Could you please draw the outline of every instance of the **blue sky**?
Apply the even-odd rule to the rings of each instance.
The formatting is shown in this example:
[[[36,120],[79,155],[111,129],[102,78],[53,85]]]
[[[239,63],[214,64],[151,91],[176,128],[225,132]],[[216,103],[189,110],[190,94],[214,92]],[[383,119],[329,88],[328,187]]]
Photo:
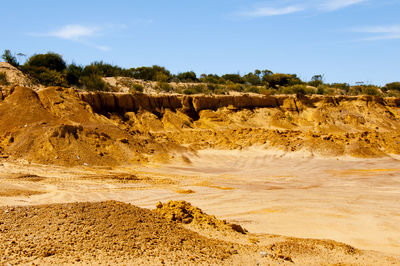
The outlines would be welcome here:
[[[400,80],[400,0],[295,0],[245,1],[239,0],[167,1],[163,0],[145,1],[107,1],[97,0],[75,1],[22,0],[2,2],[2,16],[3,25],[0,29],[0,50],[9,49],[16,53],[32,54],[52,51],[61,54],[68,63],[88,64],[100,60],[125,67],[133,67],[156,64],[164,66],[174,73],[191,70],[197,73],[237,73],[244,74],[255,69],[268,69],[280,73],[295,73],[304,80],[310,80],[314,74],[323,74],[326,82],[347,82],[353,84],[359,81],[381,85]]]

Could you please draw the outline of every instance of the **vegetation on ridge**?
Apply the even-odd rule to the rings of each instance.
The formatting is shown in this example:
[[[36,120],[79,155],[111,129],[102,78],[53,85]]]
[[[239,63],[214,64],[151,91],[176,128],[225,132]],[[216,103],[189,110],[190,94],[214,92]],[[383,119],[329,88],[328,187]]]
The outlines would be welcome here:
[[[274,73],[269,70],[256,70],[245,75],[235,74],[225,74],[221,76],[214,74],[202,74],[198,77],[193,71],[173,74],[164,67],[155,65],[149,67],[145,66],[127,69],[99,61],[84,66],[73,64],[66,64],[61,55],[51,52],[44,54],[36,54],[27,59],[25,63],[20,65],[15,55],[6,49],[2,56],[3,60],[18,68],[37,83],[47,86],[54,86],[75,87],[90,91],[107,91],[112,89],[109,84],[104,81],[104,77],[126,77],[124,81],[131,91],[143,92],[143,86],[133,81],[139,80],[156,82],[155,89],[159,91],[192,94],[202,93],[211,94],[225,94],[231,91],[267,94],[317,94],[340,95],[366,95],[389,96],[400,96],[400,82],[389,83],[382,87],[360,83],[354,86],[344,83],[337,83],[329,84],[324,82],[322,75],[316,75],[308,82],[303,81],[295,74]],[[176,84],[185,84],[185,86],[176,86]]]

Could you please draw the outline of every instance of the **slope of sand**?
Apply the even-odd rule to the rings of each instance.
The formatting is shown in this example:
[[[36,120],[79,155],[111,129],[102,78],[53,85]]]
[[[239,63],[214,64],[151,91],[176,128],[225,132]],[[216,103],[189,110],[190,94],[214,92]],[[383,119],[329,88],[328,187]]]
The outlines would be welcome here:
[[[339,158],[335,159],[313,158],[301,154],[286,156],[259,149],[248,151],[200,151],[197,156],[187,157],[193,163],[160,165],[156,167],[135,169],[125,167],[112,169],[83,167],[79,168],[50,167],[41,165],[4,162],[0,174],[1,191],[8,189],[26,190],[31,194],[0,197],[0,205],[35,205],[39,204],[112,200],[116,200],[152,209],[159,201],[164,202],[171,200],[186,200],[221,219],[241,225],[252,233],[284,235],[307,238],[330,239],[346,243],[360,249],[373,250],[394,254],[400,254],[400,231],[398,225],[400,221],[400,211],[398,205],[400,186],[400,175],[399,162],[395,159],[359,159]]]
[[[252,244],[237,244],[238,239],[247,237],[236,232],[236,235],[228,234],[224,241],[207,238],[183,227],[179,224],[165,219],[153,212],[130,205],[113,201],[94,203],[82,203],[0,208],[0,262],[6,264],[94,264],[108,265],[113,264],[139,264],[150,265],[176,264],[231,265],[255,264],[270,265],[301,263],[319,264],[328,262],[332,264],[396,264],[396,258],[372,252],[360,251],[350,246],[332,241],[307,240],[291,238],[259,236]],[[232,236],[236,241],[231,242]]]

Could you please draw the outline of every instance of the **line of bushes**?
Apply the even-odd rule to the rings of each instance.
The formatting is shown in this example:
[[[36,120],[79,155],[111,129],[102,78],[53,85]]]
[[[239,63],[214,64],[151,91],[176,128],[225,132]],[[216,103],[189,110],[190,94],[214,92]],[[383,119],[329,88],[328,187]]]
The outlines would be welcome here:
[[[400,96],[400,82],[389,83],[382,87],[360,84],[352,86],[346,83],[338,83],[328,84],[324,83],[322,75],[316,75],[308,82],[304,82],[295,74],[274,73],[269,70],[256,70],[245,75],[235,74],[226,74],[221,76],[214,74],[203,74],[198,77],[193,71],[172,74],[166,68],[155,65],[150,67],[124,68],[99,61],[83,66],[73,64],[66,64],[61,55],[51,52],[44,54],[36,54],[27,59],[25,63],[20,65],[15,55],[6,49],[1,57],[7,62],[18,68],[38,83],[48,86],[73,86],[88,90],[98,90],[105,91],[110,90],[110,86],[101,78],[106,77],[123,77],[156,82],[155,90],[169,92],[174,91],[187,94],[205,93],[224,94],[230,91],[247,92],[267,94],[329,94],[358,95],[362,94],[377,95]],[[126,81],[132,91],[143,91],[143,86]],[[172,86],[171,83],[184,83],[188,85],[183,88],[176,86]]]

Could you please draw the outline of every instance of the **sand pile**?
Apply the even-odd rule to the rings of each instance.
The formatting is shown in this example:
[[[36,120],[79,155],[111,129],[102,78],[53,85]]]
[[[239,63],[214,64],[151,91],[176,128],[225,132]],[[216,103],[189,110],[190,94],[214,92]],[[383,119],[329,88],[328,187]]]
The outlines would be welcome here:
[[[153,212],[127,204],[110,201],[111,202],[64,204],[28,207],[0,208],[0,262],[5,263],[17,264],[34,263],[91,263],[110,264],[128,262],[132,263],[171,264],[186,262],[211,264],[224,261],[239,251],[240,246],[220,241],[207,239],[174,223],[169,222]]]
[[[174,221],[185,224],[189,224],[203,228],[211,228],[222,231],[228,230],[229,231],[235,231],[244,234],[248,231],[236,224],[229,223],[225,221],[218,220],[215,216],[206,214],[200,209],[192,205],[188,202],[184,201],[169,201],[164,204],[160,202],[157,205],[155,211],[165,218],[170,221]]]
[[[274,265],[284,264],[289,265],[293,263],[305,265],[337,264],[344,265],[380,265],[396,264],[396,258],[377,253],[357,250],[350,246],[332,241],[290,238],[277,236],[260,235],[254,236],[253,244],[237,244],[237,238],[249,236],[235,233],[234,238],[227,236],[224,241],[208,238],[183,227],[179,224],[164,218],[156,212],[144,209],[128,204],[112,201],[94,203],[80,203],[17,207],[0,207],[0,264],[38,264],[42,265],[59,264],[87,264],[114,265],[118,264],[143,265],[185,265],[190,264],[221,265],[243,265],[247,264]],[[196,208],[182,203],[186,208],[198,213],[204,219],[204,214]]]

